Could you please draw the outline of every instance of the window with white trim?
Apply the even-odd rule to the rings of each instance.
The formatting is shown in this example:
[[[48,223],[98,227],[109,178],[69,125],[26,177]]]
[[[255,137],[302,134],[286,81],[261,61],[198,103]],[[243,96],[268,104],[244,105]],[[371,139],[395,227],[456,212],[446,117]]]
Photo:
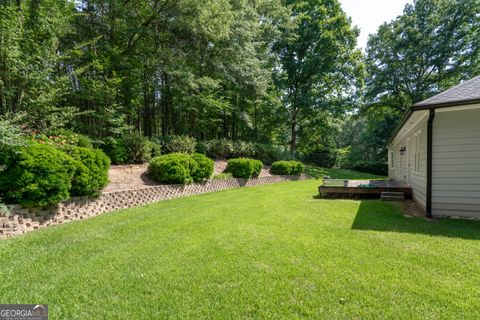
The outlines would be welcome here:
[[[394,152],[392,151],[390,151],[390,165],[391,169],[394,169]]]
[[[421,148],[422,136],[421,132],[418,132],[414,137],[415,148],[414,151],[414,172],[419,174],[420,172],[421,174]]]

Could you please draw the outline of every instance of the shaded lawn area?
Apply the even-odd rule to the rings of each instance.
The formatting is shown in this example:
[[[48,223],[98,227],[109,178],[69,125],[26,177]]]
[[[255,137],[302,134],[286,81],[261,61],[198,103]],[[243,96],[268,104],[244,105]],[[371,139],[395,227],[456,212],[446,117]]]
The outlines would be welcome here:
[[[325,176],[329,176],[333,179],[353,179],[351,180],[360,179],[387,179],[387,177],[368,173],[364,173],[350,170],[333,168],[329,169],[310,165],[305,165],[305,173],[316,178],[322,178]]]
[[[309,180],[233,190],[173,200],[103,215],[95,218],[48,229],[0,242],[0,303],[48,303],[52,319],[375,319],[478,319],[480,315],[480,240],[480,223],[475,221],[444,220],[431,222],[418,218],[406,218],[391,204],[378,201],[314,200],[319,181]]]

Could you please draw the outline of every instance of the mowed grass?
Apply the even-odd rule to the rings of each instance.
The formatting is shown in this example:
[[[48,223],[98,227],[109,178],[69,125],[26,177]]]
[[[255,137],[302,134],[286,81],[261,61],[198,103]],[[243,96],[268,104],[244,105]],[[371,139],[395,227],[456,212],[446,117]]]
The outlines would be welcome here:
[[[386,177],[373,174],[365,173],[344,169],[339,169],[335,168],[329,169],[310,165],[306,165],[305,172],[313,177],[319,178],[323,178],[324,176],[328,176],[333,179],[353,179],[351,180],[358,179],[386,179]]]
[[[480,223],[475,221],[445,220],[430,222],[423,219],[406,217],[391,204],[373,200],[360,201],[315,199],[319,180],[309,180],[233,190],[173,200],[117,212],[32,233],[0,242],[0,303],[45,303],[49,305],[50,319],[425,319],[478,319],[480,315]]]

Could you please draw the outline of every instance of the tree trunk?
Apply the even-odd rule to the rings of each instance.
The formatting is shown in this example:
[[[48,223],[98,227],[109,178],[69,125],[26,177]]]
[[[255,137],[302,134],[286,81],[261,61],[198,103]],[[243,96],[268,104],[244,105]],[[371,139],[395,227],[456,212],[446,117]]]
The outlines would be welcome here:
[[[292,156],[295,156],[296,152],[297,128],[297,122],[296,115],[294,115],[292,116],[291,125],[291,137],[290,148],[290,152]]]

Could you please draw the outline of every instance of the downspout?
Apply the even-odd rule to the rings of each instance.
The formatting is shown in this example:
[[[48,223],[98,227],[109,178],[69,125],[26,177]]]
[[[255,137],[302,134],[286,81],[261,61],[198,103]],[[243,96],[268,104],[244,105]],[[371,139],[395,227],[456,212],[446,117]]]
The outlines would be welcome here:
[[[435,116],[435,109],[433,108],[429,110],[429,114],[427,132],[427,179],[426,202],[426,216],[430,218],[432,217],[432,178],[433,156],[433,124]]]

